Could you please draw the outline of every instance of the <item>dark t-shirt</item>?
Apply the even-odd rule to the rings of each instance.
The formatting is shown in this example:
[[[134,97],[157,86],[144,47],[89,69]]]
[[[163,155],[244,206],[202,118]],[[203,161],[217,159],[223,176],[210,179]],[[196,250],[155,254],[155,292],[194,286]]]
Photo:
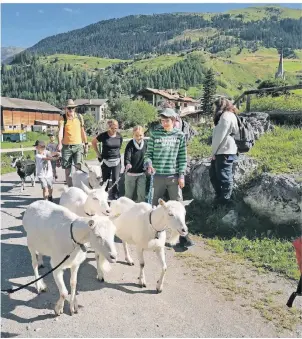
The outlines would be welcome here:
[[[107,132],[102,132],[104,133],[99,134],[96,139],[100,142],[102,143],[102,152],[101,154],[103,159],[116,159],[120,158],[120,150],[123,140],[122,136],[117,132],[115,137],[110,137]]]

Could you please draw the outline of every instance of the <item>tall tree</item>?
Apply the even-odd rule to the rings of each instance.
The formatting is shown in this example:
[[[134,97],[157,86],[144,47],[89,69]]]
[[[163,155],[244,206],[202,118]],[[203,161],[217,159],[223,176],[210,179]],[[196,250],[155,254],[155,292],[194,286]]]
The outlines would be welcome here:
[[[209,69],[206,74],[204,85],[203,102],[202,106],[203,110],[206,114],[212,114],[212,109],[214,101],[214,97],[216,93],[217,83],[216,85],[215,77],[214,73],[212,69]]]

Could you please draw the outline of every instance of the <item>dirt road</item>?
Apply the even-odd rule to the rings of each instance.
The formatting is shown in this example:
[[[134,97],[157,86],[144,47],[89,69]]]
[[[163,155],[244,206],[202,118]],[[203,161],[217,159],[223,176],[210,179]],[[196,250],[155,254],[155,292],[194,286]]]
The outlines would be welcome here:
[[[71,317],[69,313],[69,306],[66,302],[64,315],[55,318],[53,308],[58,296],[58,291],[51,274],[45,280],[49,291],[40,295],[36,294],[35,286],[31,286],[8,297],[2,293],[2,320],[1,327],[2,337],[187,337],[294,337],[301,336],[301,326],[297,326],[297,322],[301,321],[297,310],[289,311],[284,304],[296,285],[272,274],[262,274],[245,262],[233,262],[228,256],[216,253],[205,245],[202,239],[196,239],[197,245],[188,252],[175,252],[174,248],[166,251],[168,268],[164,290],[160,295],[155,293],[156,282],[160,274],[160,267],[154,252],[146,253],[146,270],[147,288],[142,289],[137,285],[139,268],[136,259],[135,248],[130,248],[136,265],[131,267],[125,265],[121,243],[117,244],[119,256],[118,261],[107,274],[105,283],[97,282],[94,254],[89,252],[88,258],[81,266],[78,277],[78,301],[81,306],[79,313]],[[41,190],[38,183],[33,189],[27,182],[25,192],[20,195],[20,185],[15,186],[19,179],[15,173],[2,176],[1,225],[2,229],[1,264],[1,278],[2,288],[17,287],[34,279],[29,252],[26,246],[26,235],[22,226],[22,213],[30,203],[41,198]],[[55,184],[54,197],[58,198],[62,189],[63,172],[59,170],[59,182]],[[69,272],[65,272],[66,285],[69,290]],[[49,270],[49,262],[46,258],[46,266],[41,272]],[[301,306],[301,301],[297,297],[296,307]]]

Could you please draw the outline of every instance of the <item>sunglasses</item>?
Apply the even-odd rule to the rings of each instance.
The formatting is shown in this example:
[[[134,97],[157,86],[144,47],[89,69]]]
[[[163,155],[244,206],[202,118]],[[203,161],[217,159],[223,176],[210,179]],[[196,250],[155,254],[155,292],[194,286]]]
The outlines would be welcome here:
[[[75,108],[70,107],[66,109],[69,111],[75,110],[73,109]]]

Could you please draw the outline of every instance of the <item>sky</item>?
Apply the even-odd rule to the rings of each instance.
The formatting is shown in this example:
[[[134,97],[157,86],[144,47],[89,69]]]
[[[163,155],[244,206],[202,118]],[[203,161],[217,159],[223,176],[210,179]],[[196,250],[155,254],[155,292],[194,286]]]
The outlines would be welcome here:
[[[224,12],[232,9],[245,8],[251,6],[260,6],[265,4],[259,4],[235,3],[231,4],[223,3],[174,3],[161,4],[157,3],[115,3],[111,4],[101,3],[84,4],[82,3],[50,4],[35,3],[29,4],[8,4],[6,3],[1,5],[1,46],[4,47],[12,46],[28,48],[46,37],[69,31],[74,29],[81,28],[93,23],[103,20],[121,17],[134,14],[147,14],[181,12]],[[281,6],[301,9],[301,5],[297,3],[295,4],[277,4]]]

